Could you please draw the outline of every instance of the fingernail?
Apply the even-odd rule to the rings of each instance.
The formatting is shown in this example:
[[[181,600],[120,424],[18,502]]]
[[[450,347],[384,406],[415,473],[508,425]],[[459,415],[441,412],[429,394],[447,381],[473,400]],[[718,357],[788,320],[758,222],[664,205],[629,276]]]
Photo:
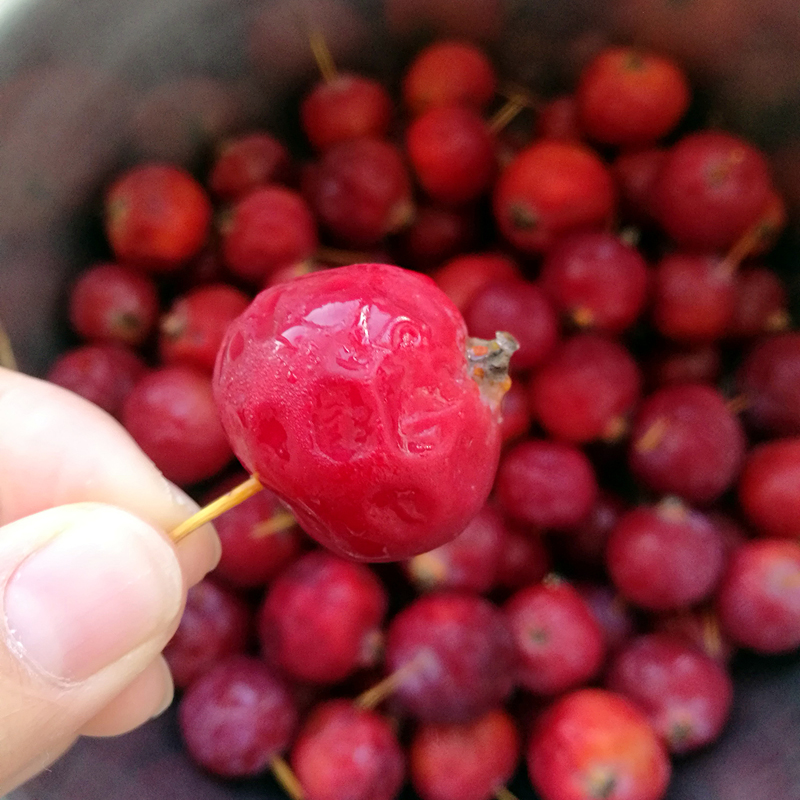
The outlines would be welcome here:
[[[180,611],[182,588],[181,572],[172,550],[154,529],[123,511],[107,507],[95,507],[69,522],[63,530],[19,565],[8,582],[4,598],[5,620],[11,650],[36,670],[61,681],[75,682],[84,680],[122,657],[167,627]]]
[[[162,660],[161,662],[164,673],[164,681],[165,691],[161,702],[159,706],[153,714],[151,718],[155,718],[161,715],[170,707],[174,698],[175,691],[174,684],[170,670],[166,662]]]
[[[179,557],[186,568],[188,582],[190,586],[198,582],[218,565],[222,552],[221,542],[214,527],[211,523],[207,523],[180,542],[178,546]],[[176,485],[166,481],[169,493],[175,507],[180,510],[179,519],[176,518],[175,526],[192,515],[201,508],[194,500]],[[190,548],[189,541],[193,542],[191,546],[192,551],[187,558],[182,558],[183,554]]]

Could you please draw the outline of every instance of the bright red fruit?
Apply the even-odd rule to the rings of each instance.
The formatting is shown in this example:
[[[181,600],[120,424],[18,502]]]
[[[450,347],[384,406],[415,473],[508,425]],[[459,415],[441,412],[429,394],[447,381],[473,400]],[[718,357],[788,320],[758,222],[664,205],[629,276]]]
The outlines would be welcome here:
[[[670,762],[666,751],[645,717],[631,702],[618,694],[598,689],[584,689],[572,693],[554,703],[539,719],[527,749],[528,771],[534,787],[543,800],[659,800],[665,796],[671,772]]]
[[[643,636],[633,641],[617,655],[610,667],[607,682],[608,688],[627,697],[644,712],[654,729],[662,738],[671,752],[681,754],[704,747],[718,738],[729,716],[733,693],[732,682],[725,668],[681,639],[661,633]]]
[[[105,198],[105,225],[108,239],[118,261],[133,263],[153,272],[168,272],[176,269],[199,252],[207,237],[212,215],[211,203],[202,187],[185,170],[172,165],[151,163],[135,167],[122,174],[110,187]]]
[[[483,287],[495,282],[499,283],[522,277],[519,267],[514,260],[502,254],[486,253],[478,253],[457,256],[440,267],[432,276],[437,284],[458,308],[464,314],[471,302]]]
[[[753,448],[748,455],[739,485],[739,501],[747,516],[760,534],[766,536],[800,539],[800,437],[772,441]]]
[[[381,138],[389,131],[392,115],[392,101],[386,89],[377,81],[353,73],[338,73],[333,77],[317,84],[303,100],[300,110],[303,129],[311,144],[319,151],[323,151],[340,142],[359,137],[370,137]]]
[[[543,140],[523,150],[505,169],[496,183],[494,193],[494,215],[502,232],[513,245],[525,252],[536,253],[548,250],[557,240],[570,231],[582,228],[602,228],[609,225],[615,209],[615,186],[609,170],[595,153],[583,145]]]
[[[259,638],[265,658],[295,680],[326,684],[338,682],[359,668],[375,665],[379,654],[380,629],[387,606],[386,592],[378,579],[367,566],[347,561],[319,549],[302,556],[282,572],[269,587],[257,620]]]
[[[581,125],[588,137],[605,144],[634,147],[652,144],[672,130],[683,116],[689,106],[690,91],[686,75],[672,60],[628,47],[615,47],[604,50],[583,70],[576,95]]]
[[[244,656],[232,656],[219,663],[190,686],[182,698],[178,711],[178,719],[183,740],[190,756],[203,768],[216,775],[232,778],[257,775],[268,769],[272,758],[288,748],[297,723],[297,712],[294,701],[286,685],[263,662]]]
[[[579,141],[584,137],[580,125],[576,100],[573,95],[561,95],[547,102],[539,109],[535,124],[535,134],[537,138],[564,141]]]
[[[228,464],[233,455],[222,427],[212,393],[211,382],[206,375],[192,368],[181,366],[172,366],[153,371],[139,381],[124,402],[121,414],[122,423],[137,443],[169,480],[181,485],[188,485],[211,477]]]
[[[186,364],[212,373],[218,351],[228,326],[249,304],[249,297],[234,287],[223,284],[213,284],[192,290],[178,298],[160,321],[159,353],[164,364]]]
[[[504,396],[501,405],[501,432],[504,445],[523,437],[529,432],[532,420],[527,388],[517,378]]]
[[[507,361],[508,353],[469,343],[460,313],[429,278],[388,265],[362,264],[311,274],[262,292],[229,329],[217,363],[214,388],[225,428],[243,465],[286,502],[305,531],[336,552],[358,559],[383,561],[403,559],[434,548],[460,533],[483,505],[491,489],[500,449],[498,405],[507,382],[500,362],[496,369],[481,359]],[[479,360],[472,368],[466,356]]]
[[[344,700],[330,700],[316,707],[302,727],[292,748],[290,762],[308,800],[393,800],[398,794],[405,778],[405,756],[390,722],[374,712],[356,708],[352,702]]]
[[[473,721],[459,724],[425,724],[418,727],[413,736],[409,750],[409,767],[411,782],[416,792],[422,800],[490,800],[513,776],[520,754],[520,735],[512,718],[502,709],[494,709]]]
[[[418,181],[430,198],[442,204],[460,206],[475,200],[488,189],[495,173],[494,140],[483,118],[472,109],[456,106],[431,108],[412,122],[406,133],[406,143],[410,161]]]
[[[74,330],[83,338],[96,341],[113,341],[133,346],[140,345],[146,340],[154,326],[158,314],[159,302],[157,289],[152,279],[147,275],[124,266],[113,264],[98,264],[83,272],[73,286],[69,300],[69,319]]]
[[[224,201],[237,201],[258,187],[287,180],[290,172],[290,156],[283,144],[267,133],[259,132],[241,136],[224,142],[218,153],[209,177],[209,184],[212,192]]]
[[[440,40],[430,45],[419,53],[410,65],[403,80],[403,99],[408,109],[415,115],[423,113],[430,108],[456,104],[472,107],[480,113],[486,109],[494,97],[497,79],[492,63],[482,50],[470,42],[453,40]]]

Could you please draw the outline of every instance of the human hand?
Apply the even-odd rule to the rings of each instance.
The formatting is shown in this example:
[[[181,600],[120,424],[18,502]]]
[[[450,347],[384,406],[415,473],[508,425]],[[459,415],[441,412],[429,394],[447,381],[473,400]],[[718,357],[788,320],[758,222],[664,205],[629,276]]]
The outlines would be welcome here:
[[[160,652],[178,625],[187,590],[215,566],[219,556],[219,541],[211,525],[202,528],[174,547],[165,533],[196,510],[196,504],[163,477],[116,421],[88,402],[53,385],[0,368],[0,797],[51,763],[81,735],[104,736],[127,732],[165,709],[172,697],[172,680]]]

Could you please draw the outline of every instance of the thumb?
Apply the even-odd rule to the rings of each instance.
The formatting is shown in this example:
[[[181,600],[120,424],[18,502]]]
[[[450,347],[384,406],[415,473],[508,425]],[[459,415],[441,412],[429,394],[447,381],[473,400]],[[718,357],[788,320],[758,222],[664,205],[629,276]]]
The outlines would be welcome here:
[[[78,732],[143,671],[158,655],[177,625],[185,596],[182,574],[174,550],[163,534],[126,511],[102,504],[84,503],[53,508],[18,520],[0,528],[0,732],[0,797],[35,765],[43,768],[42,758],[59,753],[77,737]]]

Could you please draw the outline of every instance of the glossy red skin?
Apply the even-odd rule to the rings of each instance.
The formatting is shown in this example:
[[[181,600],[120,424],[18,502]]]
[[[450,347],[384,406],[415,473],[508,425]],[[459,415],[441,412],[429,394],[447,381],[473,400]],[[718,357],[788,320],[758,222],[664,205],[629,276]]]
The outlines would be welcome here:
[[[457,253],[470,247],[475,238],[476,216],[474,209],[469,207],[456,209],[442,207],[431,204],[422,204],[417,207],[412,223],[404,232],[401,243],[403,262],[417,269],[425,270],[453,257]]]
[[[551,571],[552,566],[550,554],[540,534],[506,522],[504,535],[496,577],[496,584],[498,588],[514,591],[539,582]]]
[[[611,532],[626,509],[625,503],[618,497],[605,491],[601,491],[588,516],[576,526],[567,531],[567,535],[558,539],[559,553],[566,558],[571,568],[580,572],[596,572],[604,568],[604,557],[606,544]]]
[[[574,443],[586,443],[599,439],[614,441],[624,433],[627,421],[641,395],[642,379],[637,364],[625,347],[610,339],[592,334],[579,334],[562,342],[532,377],[529,389],[529,400],[532,414],[551,437]]]
[[[231,778],[254,776],[267,770],[273,757],[278,755],[288,747],[297,724],[297,709],[287,686],[269,667],[256,659],[238,655],[220,662],[187,689],[178,707],[178,720],[183,741],[189,755],[198,765],[215,775]]]
[[[487,504],[456,538],[433,550],[416,556],[403,564],[404,571],[418,590],[450,589],[484,593],[494,587],[505,534],[504,522],[498,511]]]
[[[320,684],[331,684],[344,679],[358,668],[371,666],[377,661],[380,627],[387,608],[386,592],[379,580],[367,566],[345,560],[325,551],[317,550],[303,555],[281,573],[269,587],[256,619],[263,657],[293,679]]]
[[[289,189],[274,184],[255,189],[238,201],[222,224],[222,250],[225,263],[232,273],[244,280],[257,286],[263,286],[271,275],[279,270],[312,259],[318,245],[316,224],[311,210],[301,195]]]
[[[227,202],[237,201],[259,187],[274,183],[282,183],[289,179],[291,170],[289,153],[283,144],[271,135],[261,132],[255,132],[237,137],[224,142],[218,153],[208,179],[210,189],[214,195]]]
[[[388,142],[370,138],[360,138],[340,143],[327,151],[307,178],[305,192],[322,225],[343,244],[355,247],[370,247],[378,244],[385,236],[403,229],[410,222],[413,211],[411,180],[399,150]]]
[[[754,338],[764,334],[780,332],[789,326],[788,301],[786,288],[780,277],[770,269],[765,267],[752,266],[739,269],[736,275],[734,308],[727,332],[729,336],[736,338]]]
[[[800,333],[785,333],[758,341],[747,355],[737,371],[737,384],[747,403],[745,414],[748,423],[760,431],[779,436],[800,436]]]
[[[181,366],[171,366],[152,371],[141,379],[126,398],[121,411],[122,423],[140,447],[169,480],[180,485],[189,485],[212,477],[230,462],[233,455],[219,418],[209,377],[193,368]]]
[[[623,514],[609,538],[606,551],[606,564],[614,585],[627,600],[645,609],[659,611],[684,609],[711,596],[720,578],[725,565],[725,550],[721,535],[705,516],[671,502],[653,506],[641,506]]]
[[[714,343],[705,343],[686,347],[676,346],[663,347],[650,361],[647,368],[648,381],[653,388],[688,383],[716,384],[722,372],[722,362],[720,348]]]
[[[226,431],[241,462],[290,507],[304,531],[334,551],[356,559],[378,561],[401,560],[434,548],[458,535],[486,502],[499,458],[500,440],[497,410],[470,375],[465,359],[466,331],[461,315],[430,278],[386,265],[362,264],[314,273],[262,292],[230,328],[215,372],[215,395]]]
[[[85,345],[66,351],[54,361],[46,375],[47,380],[81,396],[118,418],[124,402],[136,384],[147,373],[147,367],[143,360],[131,350],[123,345],[107,343]]]
[[[582,689],[557,700],[539,719],[527,749],[527,765],[532,784],[543,800],[660,800],[665,796],[671,772],[670,762],[666,751],[643,714],[624,697],[601,689]]]
[[[127,170],[108,189],[105,200],[105,223],[106,235],[118,261],[134,264],[155,273],[172,272],[198,253],[206,240],[211,222],[211,204],[203,188],[184,169],[168,164],[149,163]]]
[[[354,73],[340,72],[329,80],[318,83],[306,96],[299,107],[303,130],[314,148],[319,151],[324,151],[341,142],[360,137],[382,138],[388,133],[392,119],[392,100],[387,91],[379,82]]]
[[[527,387],[516,378],[504,396],[501,403],[501,432],[503,444],[506,445],[523,437],[529,432],[532,419],[529,404]]]
[[[587,683],[598,674],[606,655],[605,638],[601,627],[588,605],[574,588],[563,581],[544,582],[521,590],[509,599],[503,609],[516,644],[520,664],[518,678],[520,685],[530,692],[547,696],[556,695]]]
[[[738,488],[739,502],[758,533],[764,536],[800,539],[800,436],[772,441],[753,448],[748,455]]]
[[[669,236],[683,247],[707,250],[723,250],[732,246],[763,213],[771,197],[771,186],[768,166],[762,154],[746,142],[729,134],[713,131],[703,131],[685,136],[670,149],[660,171],[655,190],[659,222]]]
[[[592,466],[587,457],[576,447],[565,443],[530,439],[515,445],[502,457],[496,481],[497,496],[503,509],[513,518],[543,528],[568,529],[578,524],[590,513],[598,495],[598,487]]]
[[[657,217],[657,209],[655,199],[655,188],[659,173],[667,154],[667,149],[653,147],[621,153],[613,162],[612,170],[620,195],[621,204],[625,214],[638,223],[653,223]]]
[[[403,784],[405,775],[405,756],[390,722],[371,710],[358,709],[350,700],[330,700],[317,706],[303,725],[292,748],[290,762],[308,800],[394,800]]]
[[[488,189],[494,177],[496,166],[494,139],[482,116],[471,109],[459,106],[444,106],[430,109],[411,123],[406,132],[406,146],[410,162],[418,182],[430,198],[445,205],[460,206],[474,201]]]
[[[502,709],[493,709],[473,721],[460,724],[434,724],[420,725],[415,731],[409,749],[409,767],[411,783],[421,800],[491,800],[499,787],[503,787],[512,777],[520,756],[521,745],[519,732],[511,716]]]
[[[716,606],[723,632],[736,644],[764,654],[773,654],[794,651],[800,644],[800,545],[793,541],[762,539],[749,542],[741,547],[731,558],[716,597]]]
[[[230,509],[215,519],[214,524],[222,545],[222,554],[213,575],[233,587],[250,588],[263,586],[299,555],[303,548],[304,538],[298,527],[294,526],[275,532],[265,533],[264,528],[275,515],[286,511],[275,495],[266,488]],[[243,472],[232,476],[219,485],[210,494],[207,503],[242,483],[248,477]]]
[[[147,339],[157,319],[159,304],[157,288],[149,276],[124,266],[108,263],[95,265],[83,272],[73,286],[69,299],[69,318],[73,329],[84,339],[96,341],[113,341],[137,347]]]
[[[413,601],[395,616],[387,630],[385,662],[389,674],[414,661],[415,666],[409,670],[393,696],[404,713],[424,722],[466,722],[486,712],[507,699],[514,688],[517,664],[514,643],[503,614],[488,601],[478,596],[459,592],[437,592]]]
[[[225,284],[212,284],[192,290],[177,298],[161,321],[159,343],[159,354],[164,364],[184,364],[198,368],[209,373],[213,372],[217,354],[228,326],[249,304],[250,298],[238,289]]]
[[[740,421],[727,407],[724,397],[714,388],[700,384],[679,384],[661,388],[648,397],[641,405],[632,428],[628,460],[634,476],[656,492],[677,495],[693,503],[704,504],[712,502],[735,482],[744,461],[746,440]]]
[[[461,312],[465,312],[476,295],[482,288],[493,282],[502,282],[522,277],[519,267],[514,260],[504,255],[492,253],[477,253],[458,256],[444,264],[431,275],[439,287],[445,293]]]
[[[220,661],[234,654],[244,653],[249,639],[251,616],[250,608],[242,599],[231,591],[207,578],[188,590],[186,604],[179,626],[163,651],[177,688],[186,688]]]
[[[652,296],[652,316],[655,327],[664,336],[674,341],[685,343],[701,343],[718,340],[725,336],[733,316],[736,299],[735,279],[733,271],[718,257],[685,253],[676,253],[664,257],[655,269]]]
[[[609,585],[598,583],[579,583],[574,586],[602,629],[606,652],[610,654],[615,653],[627,644],[637,633],[637,620],[630,605]]]
[[[545,252],[559,239],[570,231],[583,228],[592,229],[606,228],[610,223],[616,206],[616,193],[611,173],[595,153],[581,144],[549,141],[543,141],[527,147],[506,167],[495,185],[493,202],[495,217],[502,233],[514,246],[527,253]]]
[[[671,753],[684,754],[701,748],[718,739],[729,717],[733,693],[732,681],[725,668],[712,659],[680,639],[663,633],[642,636],[632,642],[616,656],[609,669],[606,682],[608,688],[627,697],[644,712],[653,728],[661,736]]]
[[[583,132],[580,126],[577,103],[574,95],[561,95],[545,103],[538,111],[535,123],[535,133],[537,138],[561,141],[581,141],[584,137]]]
[[[540,364],[552,351],[559,337],[558,319],[550,301],[538,285],[521,279],[508,279],[488,282],[475,292],[463,315],[471,336],[492,339],[497,331],[507,331],[515,337],[520,345],[514,356],[513,364],[515,370],[527,370]]]
[[[603,50],[582,72],[576,95],[581,126],[589,137],[604,144],[633,147],[653,144],[671,131],[685,114],[690,102],[690,91],[686,75],[674,61],[629,47],[613,47]]]
[[[541,285],[558,310],[578,326],[612,334],[621,333],[632,325],[639,317],[647,300],[649,275],[645,261],[637,250],[627,245],[611,233],[601,232],[579,232],[566,236],[549,251],[543,263],[540,279]]]
[[[494,98],[497,82],[497,77],[492,63],[482,50],[470,42],[454,40],[439,40],[423,49],[410,64],[403,79],[402,90],[404,103],[414,116],[419,115],[431,108],[456,104],[473,108],[477,112],[484,112]]]

